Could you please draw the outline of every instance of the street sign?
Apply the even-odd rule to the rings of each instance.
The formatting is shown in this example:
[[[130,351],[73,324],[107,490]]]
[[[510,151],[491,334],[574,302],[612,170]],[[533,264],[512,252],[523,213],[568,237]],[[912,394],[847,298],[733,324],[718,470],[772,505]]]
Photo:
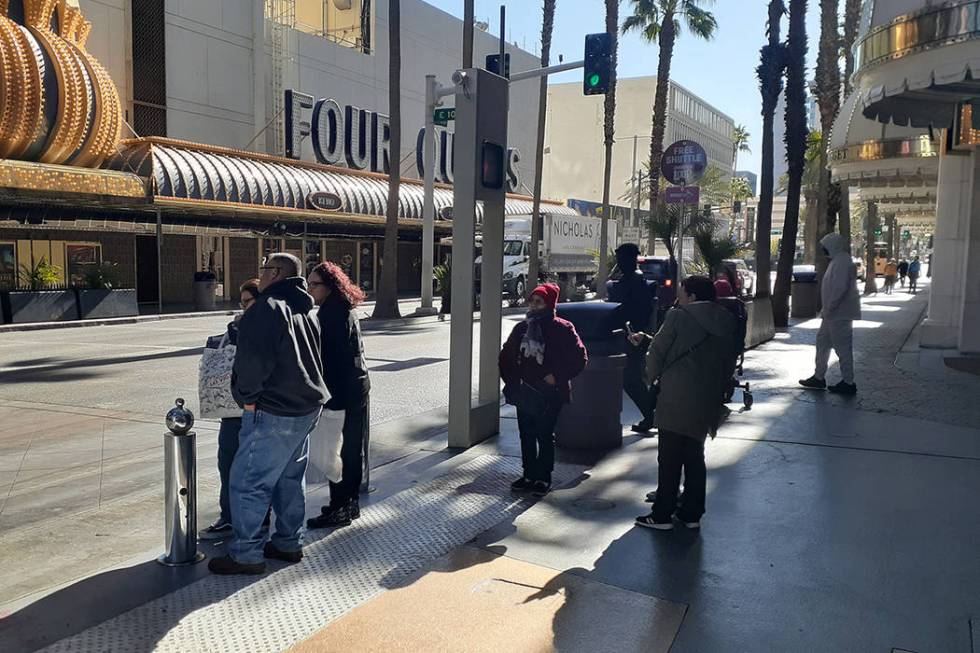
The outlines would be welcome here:
[[[670,145],[664,152],[661,162],[661,168],[664,178],[671,183],[677,185],[686,185],[695,184],[704,176],[708,163],[706,153],[702,146],[691,140],[680,140]]]
[[[318,210],[333,211],[341,209],[343,205],[343,199],[334,193],[323,191],[315,191],[307,194],[307,204],[312,208]]]
[[[665,188],[665,202],[669,204],[680,204],[697,205],[699,202],[700,188],[697,186],[675,186]]]
[[[456,109],[454,108],[437,108],[434,112],[434,116],[433,120],[436,125],[447,126],[449,121],[455,121]]]

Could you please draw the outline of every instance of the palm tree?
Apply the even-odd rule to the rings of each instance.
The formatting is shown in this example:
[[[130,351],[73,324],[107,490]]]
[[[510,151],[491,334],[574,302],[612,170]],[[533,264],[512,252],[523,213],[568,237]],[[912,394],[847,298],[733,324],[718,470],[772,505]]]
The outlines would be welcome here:
[[[547,76],[542,76],[539,83],[538,118],[531,227],[531,246],[526,287],[528,296],[537,285],[540,274],[539,245],[542,229],[540,210],[547,103]],[[541,45],[541,64],[543,68],[549,66],[551,44],[553,32],[556,0],[544,0]]]
[[[817,101],[820,113],[822,134],[830,135],[840,107],[841,77],[839,61],[841,42],[838,13],[840,0],[820,0],[821,27],[817,62],[815,74]],[[819,282],[829,263],[828,258],[822,254],[819,244],[820,238],[834,230],[840,199],[840,187],[832,184],[828,163],[827,145],[829,138],[824,140],[820,149],[819,182],[816,200],[816,222],[812,240],[809,244],[808,254],[816,263]]]
[[[876,282],[875,265],[876,254],[874,245],[875,241],[875,234],[878,224],[878,213],[877,204],[872,201],[868,201],[866,206],[865,259],[865,284],[864,295],[876,294],[878,290]]]
[[[389,0],[389,77],[390,157],[391,165],[389,170],[388,191],[381,277],[373,318],[388,319],[400,317],[397,288],[397,264],[400,170],[398,163],[401,159],[401,87],[400,83],[401,63],[400,40],[400,0]]]
[[[661,172],[661,160],[663,152],[671,65],[675,41],[680,32],[680,19],[683,18],[689,31],[702,39],[711,40],[717,28],[717,22],[713,14],[700,6],[713,4],[715,0],[631,0],[634,13],[624,21],[622,28],[623,34],[639,30],[646,41],[659,44],[659,53],[656,94],[653,110],[650,152],[650,171],[654,182],[650,184],[649,207],[651,215],[656,214],[659,197],[658,189]],[[650,233],[650,249],[652,250],[656,237]]]
[[[795,256],[799,219],[800,201],[808,134],[806,120],[806,82],[805,75],[807,46],[806,19],[807,0],[789,0],[789,29],[786,47],[786,81],[785,100],[786,134],[785,139],[789,173],[786,215],[777,269],[776,287],[773,296],[773,314],[776,327],[787,327],[789,320],[790,283]]]
[[[732,280],[731,276],[724,263],[725,260],[736,258],[738,253],[738,247],[731,238],[721,237],[716,234],[713,225],[707,224],[699,227],[694,233],[694,241],[697,247],[704,270],[710,278],[714,279],[719,274],[724,274]]]
[[[756,298],[769,298],[771,291],[770,271],[771,267],[771,234],[774,187],[774,125],[776,108],[783,85],[783,72],[785,68],[785,47],[780,40],[780,23],[786,11],[784,0],[770,0],[768,11],[768,44],[761,49],[759,66],[757,71],[762,99],[763,129],[763,145],[760,196],[756,222]]]
[[[744,125],[738,125],[734,128],[733,135],[733,172],[737,173],[738,169],[738,157],[740,152],[751,153],[749,143],[751,136]]]
[[[711,218],[696,210],[687,225],[681,228],[681,221],[688,207],[677,204],[658,204],[656,211],[646,218],[645,227],[654,238],[661,241],[668,253],[672,276],[675,276],[678,268],[675,253],[675,247],[679,237],[687,236],[712,223]]]
[[[606,281],[608,274],[608,217],[610,213],[609,199],[612,164],[612,153],[614,142],[614,126],[616,106],[616,77],[619,21],[619,0],[605,0],[606,16],[606,30],[612,39],[611,52],[611,73],[609,87],[604,99],[604,143],[605,147],[604,160],[603,204],[601,221],[599,264],[596,280],[596,286],[601,298],[606,297]]]

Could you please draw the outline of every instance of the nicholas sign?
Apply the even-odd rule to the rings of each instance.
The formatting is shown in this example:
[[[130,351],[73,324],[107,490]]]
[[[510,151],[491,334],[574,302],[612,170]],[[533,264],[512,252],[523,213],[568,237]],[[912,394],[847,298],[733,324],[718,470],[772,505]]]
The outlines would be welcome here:
[[[287,88],[284,98],[284,129],[285,157],[297,160],[301,158],[303,140],[310,137],[315,160],[320,164],[344,166],[356,170],[367,170],[387,174],[390,169],[390,116],[348,105],[342,106],[333,99],[316,99],[310,95]],[[436,144],[435,169],[435,181],[448,184],[454,184],[454,134],[443,127],[435,127],[434,134]],[[518,166],[520,151],[509,147],[507,154],[507,172],[506,179],[508,192],[515,192],[522,186]],[[425,177],[423,159],[425,127],[419,130],[416,149],[416,165],[419,178]]]

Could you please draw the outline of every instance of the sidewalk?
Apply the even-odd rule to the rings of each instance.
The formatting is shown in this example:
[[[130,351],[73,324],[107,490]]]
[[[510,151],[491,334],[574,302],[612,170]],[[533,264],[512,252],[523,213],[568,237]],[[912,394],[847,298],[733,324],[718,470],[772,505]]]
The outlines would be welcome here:
[[[461,453],[447,450],[436,420],[414,426],[421,448],[378,469],[358,523],[335,533],[314,532],[302,564],[286,567],[275,563],[267,575],[245,579],[210,576],[203,565],[169,571],[155,564],[153,550],[46,594],[0,608],[11,614],[0,622],[0,650],[211,651],[454,651],[546,650],[577,651],[933,651],[972,653],[980,640],[980,560],[975,554],[980,531],[974,504],[980,488],[980,378],[954,371],[926,370],[928,383],[893,363],[910,337],[926,298],[879,297],[865,302],[866,323],[859,324],[856,340],[860,396],[852,401],[796,389],[791,382],[810,374],[816,321],[806,322],[748,355],[746,374],[757,392],[753,411],[733,414],[714,441],[708,443],[708,511],[701,531],[653,532],[633,527],[633,518],[649,509],[642,496],[655,485],[657,439],[625,436],[623,448],[604,455],[562,452],[556,476],[560,488],[538,503],[511,496],[505,488],[520,466],[515,419],[507,409],[498,438]],[[5,567],[43,569],[51,561],[26,557],[29,541],[15,559],[3,548]],[[308,505],[312,515],[324,499],[315,489]],[[622,421],[636,418],[631,405]],[[906,393],[919,392],[911,406]]]

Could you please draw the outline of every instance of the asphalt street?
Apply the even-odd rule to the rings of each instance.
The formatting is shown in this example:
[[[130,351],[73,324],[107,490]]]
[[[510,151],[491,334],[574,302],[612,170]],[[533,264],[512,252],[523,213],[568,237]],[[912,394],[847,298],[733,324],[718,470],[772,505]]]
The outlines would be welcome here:
[[[228,317],[220,316],[147,322],[138,324],[9,333],[0,336],[0,398],[61,407],[101,409],[124,412],[136,417],[161,420],[178,396],[185,398],[190,409],[197,413],[197,378],[201,350],[208,336],[223,333]],[[434,410],[448,405],[449,345],[449,323],[427,319],[420,322],[406,321],[378,323],[364,322],[365,345],[372,374],[372,423],[377,424]],[[505,336],[520,316],[505,317]]]

